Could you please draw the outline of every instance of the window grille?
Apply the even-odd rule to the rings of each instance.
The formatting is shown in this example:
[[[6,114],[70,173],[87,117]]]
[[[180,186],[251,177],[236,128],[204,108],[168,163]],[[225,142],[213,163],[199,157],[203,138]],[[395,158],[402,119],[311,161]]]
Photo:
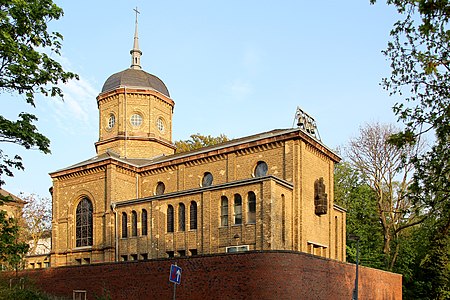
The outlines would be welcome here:
[[[78,204],[76,210],[76,247],[92,246],[93,241],[92,237],[93,233],[93,209],[91,201],[87,198],[83,198]]]

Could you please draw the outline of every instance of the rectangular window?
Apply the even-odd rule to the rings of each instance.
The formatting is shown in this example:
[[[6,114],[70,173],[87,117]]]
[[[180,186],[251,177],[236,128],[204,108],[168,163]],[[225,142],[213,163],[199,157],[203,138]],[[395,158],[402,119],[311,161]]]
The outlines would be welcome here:
[[[174,251],[167,251],[166,253],[169,258],[174,257]]]
[[[128,261],[128,256],[126,255],[121,255],[121,261]]]
[[[241,246],[236,246],[226,247],[226,253],[230,253],[241,252],[247,251],[249,250],[249,246],[248,245],[245,245]]]
[[[130,255],[131,257],[132,262],[133,261],[137,261],[138,259],[138,255],[136,254],[132,254]]]
[[[87,292],[83,290],[73,290],[73,300],[86,300],[87,298]]]
[[[179,250],[178,252],[178,256],[181,257],[187,256],[186,255],[186,251],[184,250]]]
[[[191,256],[195,256],[199,254],[198,253],[197,249],[189,249]]]
[[[141,256],[141,260],[148,260],[148,254],[146,253],[144,253],[139,256]]]

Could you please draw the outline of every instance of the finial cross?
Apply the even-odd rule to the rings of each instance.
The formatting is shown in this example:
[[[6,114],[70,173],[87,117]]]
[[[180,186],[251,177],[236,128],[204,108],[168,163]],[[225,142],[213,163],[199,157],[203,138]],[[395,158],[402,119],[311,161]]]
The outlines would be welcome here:
[[[140,14],[140,12],[139,12],[137,7],[134,9],[133,9],[136,13],[136,24],[138,21],[138,14]]]

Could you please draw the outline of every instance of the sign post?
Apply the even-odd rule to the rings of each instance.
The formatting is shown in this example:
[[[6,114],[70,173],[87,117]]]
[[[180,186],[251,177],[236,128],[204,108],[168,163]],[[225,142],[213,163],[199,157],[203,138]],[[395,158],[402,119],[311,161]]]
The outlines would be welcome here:
[[[182,271],[181,267],[177,266],[176,263],[171,265],[170,270],[169,281],[174,283],[174,288],[173,299],[175,300],[176,298],[176,285],[180,284],[181,282],[181,275]]]

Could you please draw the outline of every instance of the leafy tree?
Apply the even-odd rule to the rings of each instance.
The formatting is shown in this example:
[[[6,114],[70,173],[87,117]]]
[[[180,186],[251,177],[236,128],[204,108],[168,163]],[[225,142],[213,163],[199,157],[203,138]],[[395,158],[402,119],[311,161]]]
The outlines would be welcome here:
[[[6,202],[11,200],[6,197],[2,197],[0,200],[0,263],[4,268],[17,270],[22,267],[23,259],[28,250],[28,244],[20,240],[20,228],[18,224],[18,220],[14,218],[7,215],[6,211],[1,210],[1,206]]]
[[[443,254],[447,263],[439,273],[436,267],[432,273],[435,278],[429,276],[428,295],[440,291],[434,298],[438,299],[449,297],[450,289],[448,283],[446,289],[440,288],[446,284],[441,279],[446,276],[448,281],[449,239],[442,239],[450,230],[450,111],[450,30],[449,26],[450,12],[450,4],[448,0],[387,0],[388,4],[394,6],[398,11],[400,20],[395,23],[391,32],[391,39],[384,53],[391,61],[391,77],[383,79],[382,86],[391,93],[404,97],[404,101],[397,103],[394,107],[394,112],[405,126],[403,131],[392,137],[391,142],[400,147],[407,146],[418,142],[424,134],[430,133],[434,135],[433,143],[427,153],[415,155],[411,158],[416,170],[411,187],[414,202],[419,206],[426,205],[429,216],[433,218],[435,226],[431,233],[430,239],[440,241],[432,246],[442,248],[434,252]],[[372,4],[377,0],[371,0]]]
[[[374,192],[364,181],[360,172],[351,166],[349,162],[344,161],[336,165],[334,175],[334,192],[336,204],[343,206],[347,209],[347,223],[346,228],[348,233],[354,234],[360,237],[359,245],[360,249],[360,260],[361,264],[369,267],[380,268],[384,268],[383,259],[383,231],[378,217],[376,196]],[[347,248],[347,260],[350,262],[356,262],[356,243],[348,243]]]
[[[415,208],[408,193],[411,174],[413,171],[413,166],[408,160],[418,148],[410,147],[401,149],[388,143],[389,137],[397,132],[394,126],[386,124],[373,123],[375,124],[368,124],[360,128],[359,136],[351,139],[346,150],[346,154],[352,167],[359,171],[365,183],[372,189],[375,194],[377,204],[376,209],[381,226],[384,240],[383,251],[385,255],[386,267],[389,271],[393,269],[398,255],[400,245],[398,244],[399,237],[406,228],[416,225],[423,221],[420,209]]]
[[[0,91],[13,94],[23,95],[27,103],[35,107],[35,94],[40,93],[46,96],[63,96],[62,90],[57,86],[60,82],[64,83],[73,78],[79,78],[76,74],[64,71],[62,67],[58,62],[51,58],[49,53],[60,55],[62,35],[57,32],[48,33],[47,28],[48,21],[60,19],[64,11],[50,0],[30,0],[26,1],[12,0],[2,0],[0,6]],[[10,120],[0,115],[0,142],[13,143],[22,146],[27,149],[35,148],[45,153],[50,153],[49,140],[39,132],[33,122],[37,121],[37,117],[31,113],[21,112],[16,120]],[[12,168],[23,170],[22,158],[17,155],[9,156],[0,149],[0,187],[4,182],[1,175],[13,176]]]
[[[188,140],[183,140],[177,141],[176,140],[175,145],[177,148],[176,152],[179,153],[185,152],[201,148],[218,144],[225,142],[229,140],[228,137],[223,134],[221,134],[217,137],[212,137],[211,135],[205,136],[198,133],[196,134],[192,134]]]

